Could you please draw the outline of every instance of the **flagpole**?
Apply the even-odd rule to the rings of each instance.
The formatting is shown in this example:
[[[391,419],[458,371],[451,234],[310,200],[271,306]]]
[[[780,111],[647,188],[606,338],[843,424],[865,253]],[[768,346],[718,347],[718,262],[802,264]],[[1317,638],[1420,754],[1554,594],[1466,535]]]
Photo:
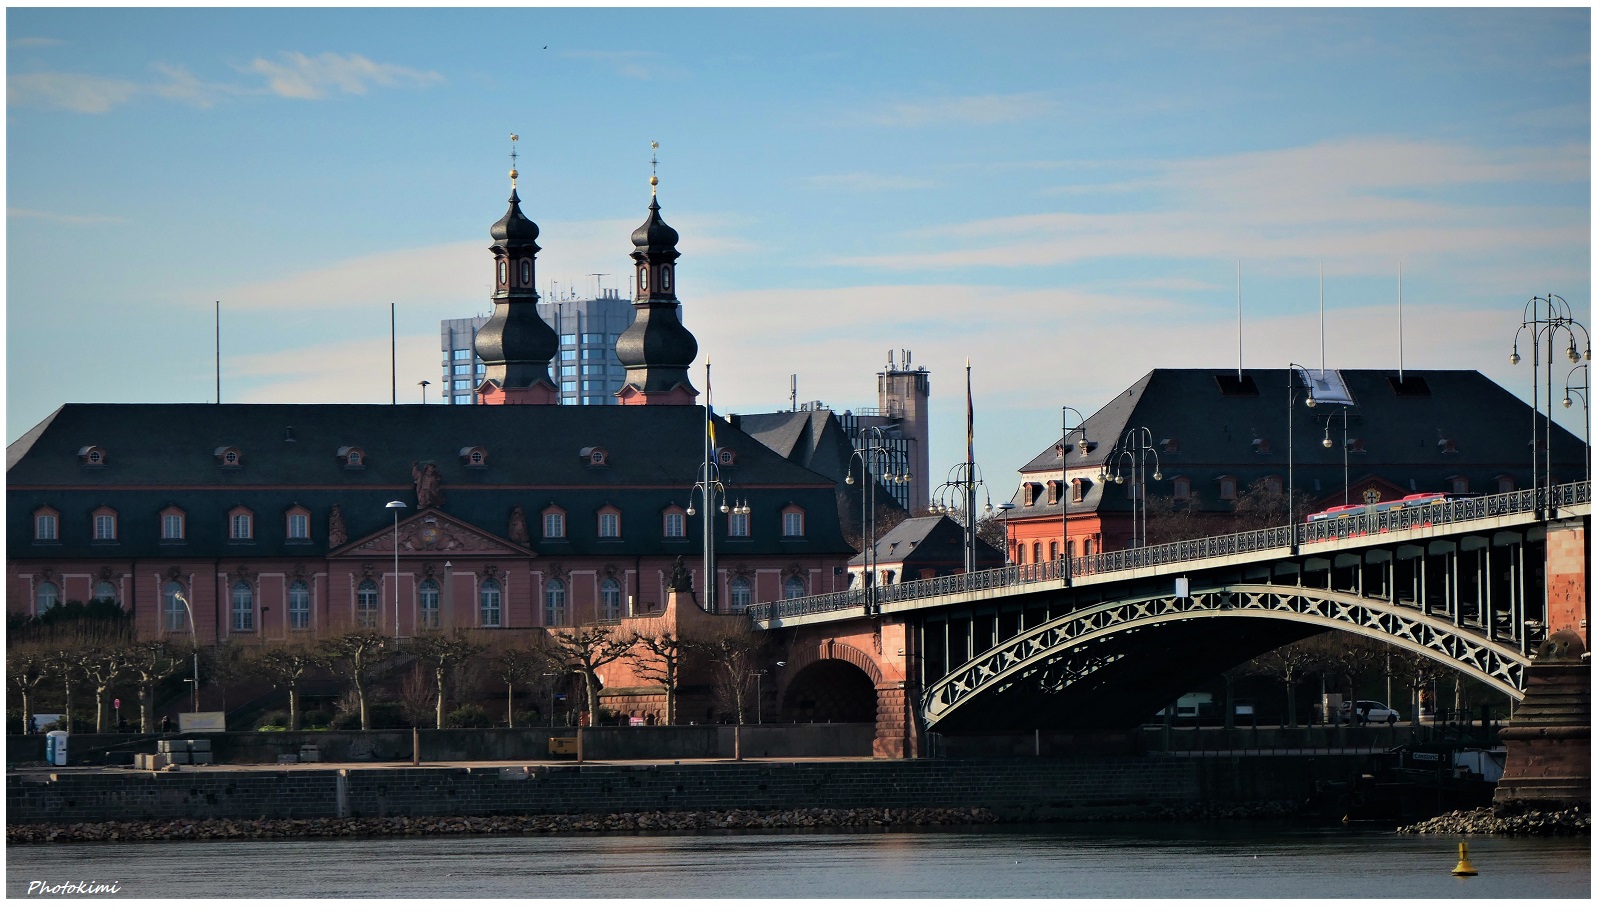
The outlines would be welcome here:
[[[967,394],[967,494],[966,513],[967,537],[965,557],[965,572],[972,573],[977,569],[976,526],[976,496],[974,446],[974,424],[973,401],[971,383],[971,359],[965,359],[965,367]]]
[[[703,552],[704,598],[703,611],[716,612],[714,570],[714,521],[712,487],[712,451],[714,442],[712,422],[712,390],[710,376],[710,358],[705,361],[706,387],[705,414],[705,437],[703,449],[702,487],[703,507]]]

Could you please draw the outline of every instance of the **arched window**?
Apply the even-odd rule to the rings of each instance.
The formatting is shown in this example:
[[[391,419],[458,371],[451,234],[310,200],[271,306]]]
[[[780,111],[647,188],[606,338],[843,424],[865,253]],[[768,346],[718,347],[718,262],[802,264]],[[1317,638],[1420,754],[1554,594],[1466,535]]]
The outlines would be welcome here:
[[[178,581],[170,581],[164,586],[163,601],[164,629],[170,632],[184,631],[187,627],[188,613],[184,604],[178,597],[183,595],[183,587]]]
[[[481,583],[479,594],[480,616],[480,626],[485,627],[500,627],[502,622],[502,594],[499,582],[493,579],[486,579]]]
[[[59,589],[55,584],[48,582],[42,582],[37,585],[35,593],[36,609],[36,614],[42,615],[59,605]]]
[[[1058,543],[1055,541],[1051,541],[1048,546],[1048,555],[1050,560],[1056,560],[1058,557]]]
[[[738,576],[731,580],[729,588],[729,599],[730,607],[734,612],[744,613],[752,601],[752,584],[746,577]]]
[[[440,584],[433,580],[425,580],[420,583],[418,592],[419,604],[419,626],[424,629],[437,629],[441,628],[440,603]]]
[[[614,577],[606,577],[601,582],[600,588],[602,616],[606,620],[616,620],[622,617],[622,589],[620,584]]]
[[[379,620],[379,593],[377,585],[371,579],[365,579],[357,586],[357,625],[363,628],[377,629]]]
[[[102,580],[95,585],[94,589],[93,598],[98,601],[117,602],[117,588],[115,584],[108,580]]]
[[[544,586],[544,617],[545,627],[566,626],[566,588],[564,582],[558,579],[551,579]]]
[[[290,587],[288,597],[288,618],[290,629],[295,630],[304,630],[310,628],[311,610],[311,596],[310,589],[307,583],[303,581],[295,581]]]
[[[239,632],[249,632],[255,630],[254,617],[254,601],[252,588],[249,582],[241,580],[234,584],[231,591],[231,606],[232,630]]]
[[[1027,546],[1023,543],[1019,543],[1016,547],[1017,554],[1016,559],[1016,564],[1024,564],[1026,561],[1026,550]]]
[[[804,579],[799,575],[793,575],[786,578],[783,585],[783,597],[787,599],[803,598],[806,594],[806,585]]]

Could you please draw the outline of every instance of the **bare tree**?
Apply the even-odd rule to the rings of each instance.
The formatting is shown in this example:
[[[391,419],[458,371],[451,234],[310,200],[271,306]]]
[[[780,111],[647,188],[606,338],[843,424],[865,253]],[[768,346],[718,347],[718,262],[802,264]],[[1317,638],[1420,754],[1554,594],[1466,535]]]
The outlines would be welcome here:
[[[45,656],[45,661],[52,674],[63,683],[63,707],[64,729],[68,734],[72,734],[74,725],[73,714],[73,682],[78,671],[79,651],[71,647],[63,648],[59,647],[48,650]]]
[[[374,668],[386,655],[387,639],[375,630],[358,630],[331,637],[318,644],[321,663],[343,677],[353,688],[362,730],[370,730],[370,721],[367,690]]]
[[[714,696],[720,706],[726,709],[732,709],[738,724],[745,723],[745,696],[752,677],[761,666],[760,656],[769,643],[762,634],[746,629],[703,636],[688,642],[687,646],[705,657],[712,666]]]
[[[671,631],[666,629],[650,633],[637,633],[633,642],[638,649],[629,653],[628,660],[641,678],[662,685],[665,703],[663,725],[674,725],[677,720],[677,705],[676,696],[685,647],[683,639]]]
[[[542,651],[561,667],[573,669],[581,673],[584,680],[587,712],[589,725],[594,726],[599,720],[598,670],[628,654],[633,641],[619,638],[615,630],[609,627],[589,626],[551,632]]]
[[[516,685],[542,678],[545,672],[553,666],[547,654],[536,649],[518,646],[503,646],[492,655],[490,664],[495,674],[506,686],[507,723],[509,728],[513,727],[515,718],[513,703],[513,693]]]
[[[7,679],[10,689],[20,697],[24,734],[29,733],[32,716],[32,696],[41,684],[52,677],[53,673],[47,652],[36,643],[9,645],[5,656]]]
[[[299,698],[302,679],[323,662],[319,651],[312,643],[302,640],[293,640],[284,644],[265,649],[252,656],[251,661],[256,672],[276,687],[282,687],[287,693],[289,701],[289,731],[300,731],[301,711]]]
[[[76,667],[91,686],[95,697],[95,732],[104,734],[107,725],[106,698],[108,691],[120,681],[129,670],[125,648],[119,644],[108,643],[89,646],[79,652]]]
[[[436,705],[436,728],[443,729],[446,711],[446,683],[450,672],[469,658],[483,651],[486,647],[482,644],[469,640],[462,632],[458,631],[448,636],[430,634],[413,637],[403,648],[406,653],[415,657],[433,673],[435,681]]]
[[[1291,726],[1297,725],[1296,696],[1296,683],[1302,675],[1315,666],[1318,656],[1304,645],[1304,641],[1289,644],[1267,652],[1245,663],[1245,670],[1250,673],[1271,675],[1285,685],[1287,712],[1286,723]]]
[[[436,698],[427,674],[421,665],[415,665],[409,675],[403,680],[400,697],[401,705],[408,719],[415,727],[424,727],[425,723],[436,715]]]
[[[153,729],[155,690],[162,682],[184,668],[190,657],[190,646],[158,640],[130,643],[121,650],[125,668],[136,685],[140,714],[140,733],[150,733]]]

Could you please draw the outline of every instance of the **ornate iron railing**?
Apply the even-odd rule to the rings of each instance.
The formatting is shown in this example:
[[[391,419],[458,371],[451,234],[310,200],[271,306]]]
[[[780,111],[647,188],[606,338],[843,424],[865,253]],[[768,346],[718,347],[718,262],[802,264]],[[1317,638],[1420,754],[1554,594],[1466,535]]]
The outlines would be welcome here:
[[[1419,528],[1542,511],[1590,503],[1590,481],[1581,481],[1539,489],[1515,491],[1296,524],[1294,539],[1297,546]],[[1077,557],[1067,560],[1070,577],[1087,577],[1099,574],[1288,548],[1292,542],[1291,527],[1282,526]],[[1059,560],[914,580],[873,589],[873,605],[1008,588],[1033,583],[1063,580],[1065,561]],[[850,590],[750,605],[748,612],[754,621],[766,621],[865,606],[863,589]]]

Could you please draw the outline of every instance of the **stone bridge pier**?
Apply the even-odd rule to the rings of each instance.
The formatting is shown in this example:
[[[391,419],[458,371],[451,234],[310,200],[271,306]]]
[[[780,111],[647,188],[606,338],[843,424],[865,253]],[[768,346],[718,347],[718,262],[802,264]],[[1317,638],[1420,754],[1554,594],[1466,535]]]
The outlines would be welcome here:
[[[906,759],[919,757],[918,702],[914,627],[904,622],[877,617],[864,618],[785,632],[785,665],[778,678],[780,719],[787,722],[874,722],[876,727],[873,748],[875,758]]]

